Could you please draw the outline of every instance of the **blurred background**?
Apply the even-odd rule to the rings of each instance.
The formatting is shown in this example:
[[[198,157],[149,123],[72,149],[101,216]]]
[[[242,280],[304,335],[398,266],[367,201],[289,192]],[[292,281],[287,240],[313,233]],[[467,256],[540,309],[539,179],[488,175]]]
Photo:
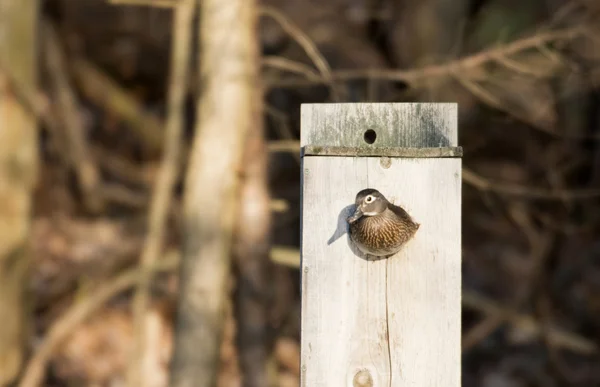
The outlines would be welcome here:
[[[252,123],[266,144],[249,157],[264,158],[264,182],[270,198],[261,221],[268,225],[268,254],[258,255],[255,269],[233,264],[218,364],[219,387],[260,385],[248,380],[264,370],[269,386],[299,387],[299,286],[300,196],[299,111],[301,103],[336,102],[459,102],[459,143],[463,148],[463,387],[600,386],[600,93],[600,3],[592,0],[261,0],[256,4],[261,85],[264,91],[261,118]],[[17,15],[31,1],[1,0],[0,5],[0,90],[8,90],[28,102],[32,115],[41,117],[35,141],[23,131],[1,139],[0,212],[5,218],[0,228],[0,363],[0,385],[7,386],[25,374],[38,371],[40,386],[123,386],[137,333],[132,308],[134,278],[149,230],[154,187],[159,177],[169,93],[175,0],[41,0],[38,20]],[[185,88],[183,131],[179,141],[181,160],[167,207],[159,271],[152,281],[144,354],[151,386],[166,386],[174,345],[173,335],[179,285],[176,259],[183,240],[181,225],[186,162],[194,138],[199,82],[197,36],[188,59],[193,69]],[[239,333],[247,318],[260,325],[263,350],[257,357],[241,356]],[[247,281],[246,275],[264,291],[257,296],[262,318],[252,318],[252,309],[238,310],[237,284]],[[14,230],[21,230],[32,249],[8,249]],[[0,133],[21,120],[0,107]],[[13,61],[35,40],[41,54]],[[21,70],[35,60],[38,88]],[[29,21],[37,22],[38,38],[17,28]],[[17,257],[30,260],[30,270],[22,269]],[[21,301],[21,291],[32,292],[31,301]],[[14,172],[11,157],[22,161]],[[10,217],[27,216],[25,223]]]

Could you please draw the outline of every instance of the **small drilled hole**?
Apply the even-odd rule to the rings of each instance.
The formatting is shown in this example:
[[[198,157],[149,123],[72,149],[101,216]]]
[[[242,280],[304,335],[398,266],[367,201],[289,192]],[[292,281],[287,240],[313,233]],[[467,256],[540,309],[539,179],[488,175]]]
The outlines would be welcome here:
[[[373,144],[375,141],[377,136],[375,131],[371,129],[368,129],[364,134],[364,138],[365,142],[369,144]]]

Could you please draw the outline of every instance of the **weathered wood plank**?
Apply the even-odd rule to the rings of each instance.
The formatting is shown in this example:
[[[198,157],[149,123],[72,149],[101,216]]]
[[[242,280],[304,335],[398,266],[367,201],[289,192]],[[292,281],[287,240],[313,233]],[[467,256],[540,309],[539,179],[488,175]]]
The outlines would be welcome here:
[[[463,153],[462,147],[446,147],[424,148],[381,147],[342,147],[306,146],[301,149],[301,156],[347,156],[356,157],[360,156],[367,157],[385,157],[408,158],[423,158],[462,157]]]
[[[460,247],[461,241],[461,160],[457,158],[414,158],[307,156],[303,158],[302,189],[302,340],[302,386],[445,386],[456,387],[460,385],[461,259]],[[418,133],[418,122],[423,122],[414,104],[342,104],[337,105],[302,105],[302,145],[312,145],[313,138],[322,141],[318,146],[362,146],[355,138],[361,139],[365,128],[377,127],[377,137],[387,139],[379,146],[432,147],[431,138]],[[360,254],[355,254],[347,236],[345,219],[358,191],[367,187],[376,188],[396,204],[405,208],[421,226],[414,239],[409,242],[401,252],[386,260],[368,261]],[[429,122],[446,122],[448,126],[441,125],[440,133],[450,140],[445,146],[456,146],[456,105],[442,104],[436,114],[433,105],[428,107]],[[327,126],[340,129],[334,136],[321,133],[325,140],[313,134]],[[399,117],[417,122],[395,123]],[[396,131],[402,126],[411,129],[407,132]],[[343,128],[351,133],[341,133]],[[387,134],[388,129],[396,135]]]
[[[461,332],[461,159],[394,159],[389,169],[379,167],[377,160],[369,159],[368,185],[377,184],[378,189],[394,197],[394,203],[407,209],[421,225],[414,240],[408,243],[403,252],[387,261],[388,318],[390,354],[392,367],[392,386],[440,386],[449,387],[460,386]]]
[[[325,104],[313,105],[309,104],[303,105],[301,112],[302,129],[301,134],[301,146],[389,147],[448,147],[457,145],[457,105],[453,103],[346,103],[342,104]],[[365,131],[369,129],[374,130],[376,134],[375,143],[369,144],[364,141]]]

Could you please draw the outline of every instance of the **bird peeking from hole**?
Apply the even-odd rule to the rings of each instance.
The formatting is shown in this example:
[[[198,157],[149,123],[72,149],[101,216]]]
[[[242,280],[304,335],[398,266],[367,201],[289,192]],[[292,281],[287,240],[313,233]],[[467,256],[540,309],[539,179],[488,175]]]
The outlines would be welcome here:
[[[385,196],[375,189],[369,188],[359,191],[355,199],[356,209],[353,215],[347,218],[349,225],[349,234],[350,238],[360,251],[369,255],[388,258],[398,252],[404,244],[412,238],[420,227],[404,209],[388,201]]]

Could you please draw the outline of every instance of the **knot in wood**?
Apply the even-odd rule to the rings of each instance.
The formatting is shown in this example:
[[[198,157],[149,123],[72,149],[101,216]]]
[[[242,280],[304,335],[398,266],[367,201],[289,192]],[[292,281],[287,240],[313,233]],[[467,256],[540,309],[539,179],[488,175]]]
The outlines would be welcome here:
[[[353,381],[353,387],[372,387],[373,385],[373,380],[371,376],[369,371],[365,369],[358,371],[355,375]]]
[[[391,164],[391,158],[389,157],[381,157],[380,160],[380,164],[382,168],[386,169],[390,168]]]

